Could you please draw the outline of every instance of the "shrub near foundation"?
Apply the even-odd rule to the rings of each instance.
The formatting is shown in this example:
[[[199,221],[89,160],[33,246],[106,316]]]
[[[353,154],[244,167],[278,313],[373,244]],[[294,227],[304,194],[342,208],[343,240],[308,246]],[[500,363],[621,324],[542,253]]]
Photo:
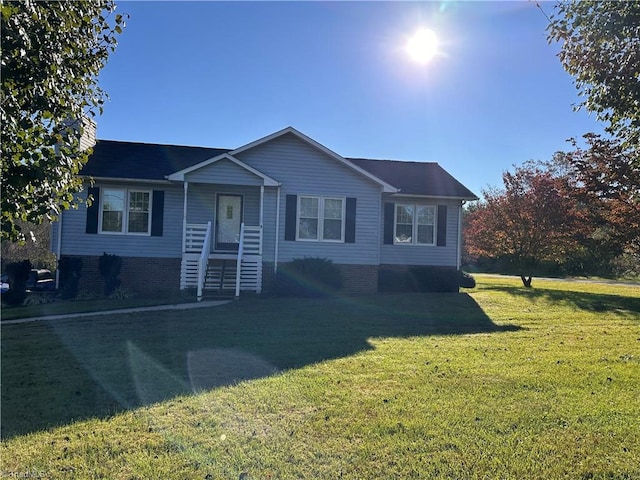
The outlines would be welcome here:
[[[275,278],[275,293],[280,296],[309,297],[325,297],[342,290],[344,280],[341,272],[329,259],[312,257],[296,258],[292,261],[281,266]]]
[[[83,262],[82,259],[75,257],[62,257],[58,262],[59,277],[61,286],[60,293],[60,299],[70,299],[75,298],[78,293],[78,288],[81,275]]]
[[[98,265],[99,271],[104,280],[104,295],[108,297],[118,289],[121,283],[119,277],[122,265],[122,257],[105,253],[99,258]]]
[[[10,305],[21,305],[24,301],[26,297],[27,281],[29,277],[32,266],[30,260],[22,260],[24,261],[11,263],[6,266],[9,285],[10,290],[3,294],[3,300]]]
[[[473,288],[475,284],[474,278],[463,272],[450,267],[414,267],[404,270],[399,270],[387,268],[381,270],[379,274],[379,292],[399,292],[436,293],[459,292],[459,287],[468,288]]]

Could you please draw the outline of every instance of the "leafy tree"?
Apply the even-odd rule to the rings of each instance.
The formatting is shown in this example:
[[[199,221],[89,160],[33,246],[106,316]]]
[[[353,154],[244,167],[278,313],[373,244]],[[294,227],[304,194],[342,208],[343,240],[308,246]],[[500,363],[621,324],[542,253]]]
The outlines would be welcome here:
[[[586,148],[581,148],[575,140],[571,140],[574,150],[568,153],[557,155],[554,161],[564,172],[572,186],[572,194],[584,207],[587,222],[597,233],[598,241],[605,244],[609,251],[618,255],[626,251],[640,258],[640,162],[638,158],[639,152],[614,139],[607,139],[595,134],[585,134],[584,138],[586,142]]]
[[[530,162],[516,169],[514,173],[507,172],[503,174],[504,189],[490,189],[483,192],[484,200],[468,213],[466,235],[466,247],[470,255],[497,258],[507,256],[515,260],[524,286],[531,287],[534,267],[542,260],[559,261],[564,260],[577,243],[581,227],[580,211],[575,200],[566,194],[568,187],[564,178],[554,176],[549,170],[544,170]]]
[[[0,256],[3,266],[7,263],[15,262],[22,259],[29,259],[32,263],[34,268],[46,268],[54,271],[56,267],[56,256],[51,252],[50,245],[50,223],[46,221],[39,225],[31,224],[26,224],[20,221],[18,223],[23,230],[33,233],[23,242],[2,241],[0,247]]]
[[[550,42],[557,41],[562,43],[559,57],[565,70],[575,78],[576,87],[585,99],[581,105],[591,112],[595,112],[598,118],[608,124],[607,131],[625,141],[628,146],[637,146],[640,142],[640,0],[628,1],[574,0],[558,2],[548,28]]]
[[[77,131],[68,123],[86,116],[102,112],[105,94],[97,84],[97,76],[116,46],[116,34],[121,32],[125,22],[122,15],[110,16],[115,9],[114,0],[37,2],[32,0],[1,2],[1,46],[2,70],[1,115],[2,131],[1,156],[2,160],[1,239],[24,240],[24,235],[17,220],[39,223],[46,219],[51,219],[63,209],[73,205],[75,192],[81,189],[81,181],[76,175],[88,158],[90,151],[81,151]]]

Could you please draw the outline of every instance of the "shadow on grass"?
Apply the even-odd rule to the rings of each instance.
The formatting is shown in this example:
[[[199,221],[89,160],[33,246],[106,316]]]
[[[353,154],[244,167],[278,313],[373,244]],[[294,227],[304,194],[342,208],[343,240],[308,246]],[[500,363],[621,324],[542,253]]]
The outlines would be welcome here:
[[[239,381],[266,377],[280,371],[299,368],[326,360],[346,357],[372,349],[371,338],[404,338],[435,335],[457,335],[518,330],[516,325],[495,325],[468,294],[417,294],[413,295],[383,295],[375,297],[335,298],[321,300],[262,298],[248,299],[219,307],[191,310],[116,315],[2,326],[2,437],[7,438],[92,417],[105,418],[122,411],[165,400],[175,396],[233,384]]]
[[[515,296],[530,299],[534,301],[541,300],[564,305],[577,309],[592,312],[604,312],[611,313],[640,321],[640,298],[621,295],[592,293],[564,290],[558,290],[539,288],[534,288],[526,289],[521,287],[511,286],[487,286],[482,289],[489,290],[500,291]]]

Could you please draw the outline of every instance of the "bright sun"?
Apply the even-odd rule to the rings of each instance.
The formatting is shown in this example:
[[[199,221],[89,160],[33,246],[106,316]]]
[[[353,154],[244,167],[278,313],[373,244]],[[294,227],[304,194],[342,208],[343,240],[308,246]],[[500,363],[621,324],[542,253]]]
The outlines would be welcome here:
[[[438,46],[438,40],[436,35],[432,30],[424,29],[420,29],[407,41],[406,50],[410,57],[415,61],[422,64],[425,64],[433,58],[437,52]]]

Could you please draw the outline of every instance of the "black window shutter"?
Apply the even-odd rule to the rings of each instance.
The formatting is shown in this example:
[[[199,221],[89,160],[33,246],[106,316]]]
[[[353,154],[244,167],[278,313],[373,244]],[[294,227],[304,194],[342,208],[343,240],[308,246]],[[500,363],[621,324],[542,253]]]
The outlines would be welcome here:
[[[99,209],[100,203],[100,189],[97,187],[88,187],[88,195],[92,196],[93,200],[90,206],[87,207],[86,218],[86,234],[97,234],[98,232]]]
[[[152,198],[152,208],[151,231],[151,236],[162,236],[163,234],[164,201],[164,191],[158,190],[154,190]]]
[[[286,202],[285,225],[285,240],[294,241],[296,240],[296,228],[297,206],[297,195],[286,195]]]
[[[447,221],[447,205],[438,205],[437,209],[438,209],[437,217],[438,221],[437,226],[437,246],[446,246],[446,237],[447,233],[446,229]]]
[[[355,243],[356,237],[356,210],[357,198],[346,198],[346,207],[345,230],[345,243]]]
[[[385,203],[384,208],[384,227],[383,244],[393,244],[394,224],[394,217],[395,203]]]

